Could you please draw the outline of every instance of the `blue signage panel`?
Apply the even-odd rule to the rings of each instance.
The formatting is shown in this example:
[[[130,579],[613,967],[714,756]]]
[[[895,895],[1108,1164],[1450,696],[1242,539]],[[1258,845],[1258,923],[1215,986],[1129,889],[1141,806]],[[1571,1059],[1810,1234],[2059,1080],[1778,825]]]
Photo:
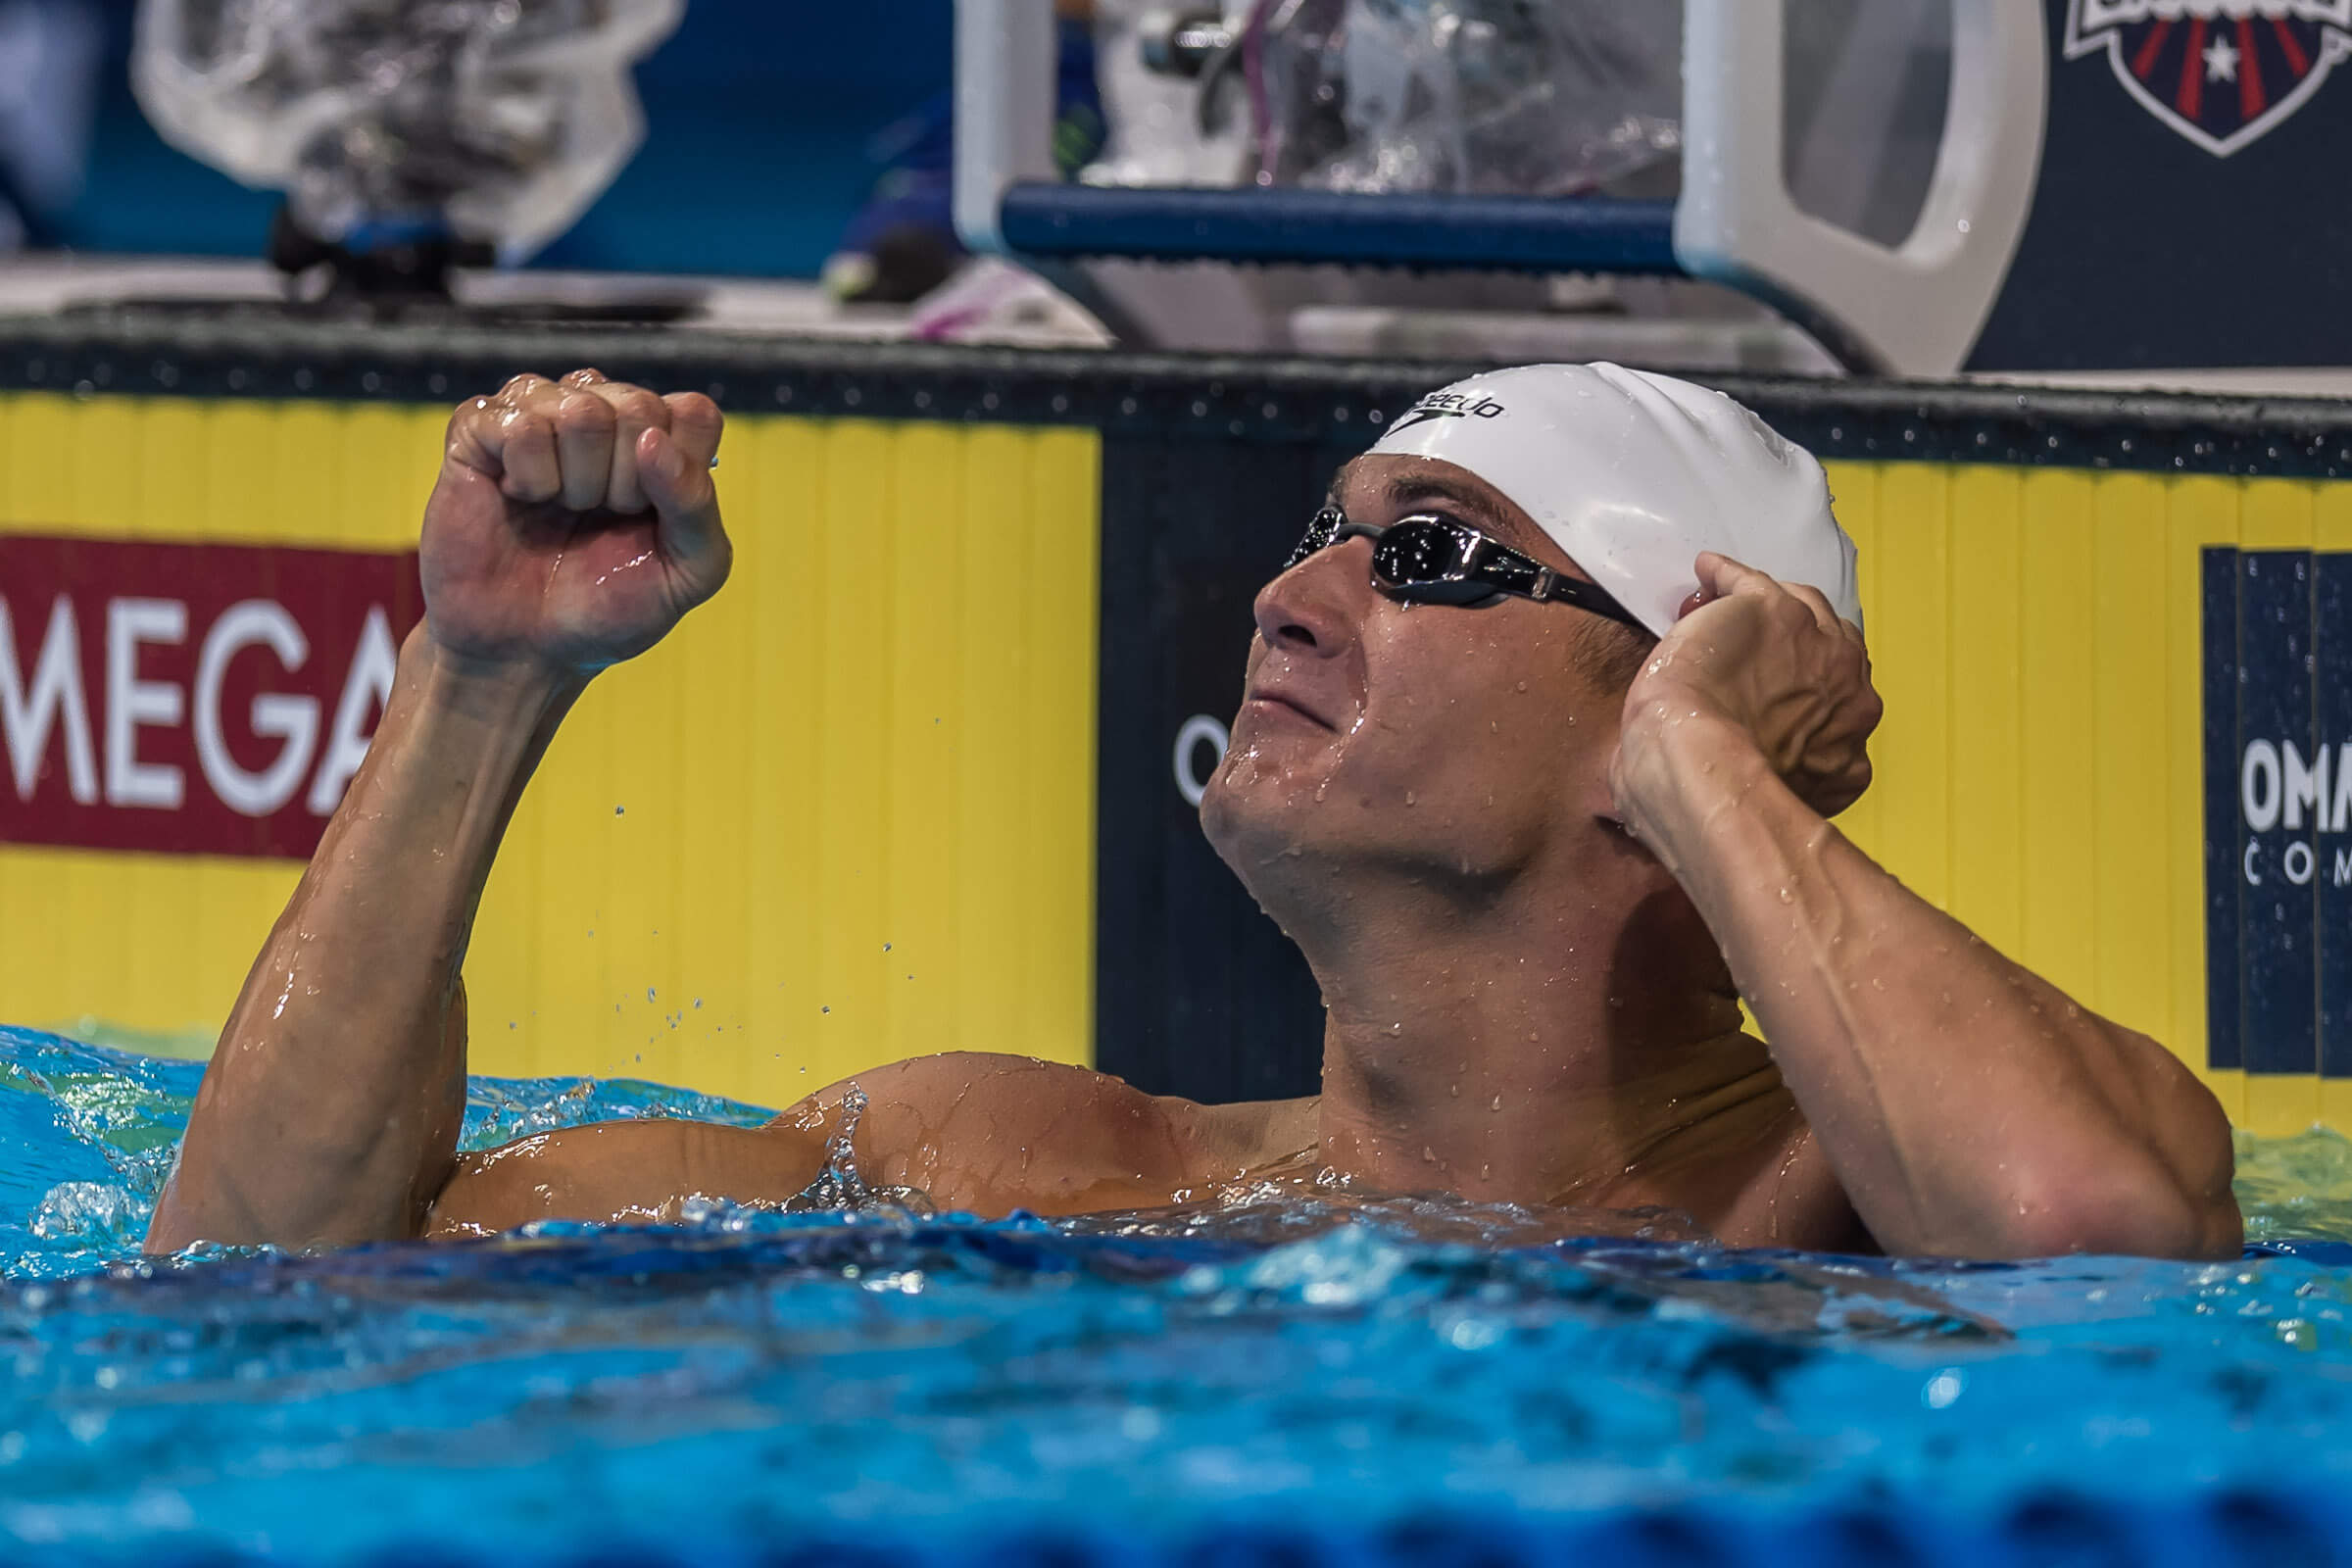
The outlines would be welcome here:
[[[2233,762],[2239,1047],[2243,1065],[2251,1073],[2311,1074],[2318,1066],[2319,909],[2322,835],[2333,803],[2328,754],[2319,743],[2314,697],[2315,610],[2312,554],[2307,551],[2238,551],[2236,557],[2235,649],[2237,687]]]
[[[2319,756],[2317,762],[2319,792],[2327,797],[2320,818],[2313,880],[2318,903],[2319,1028],[2319,1070],[2328,1077],[2352,1078],[2352,556],[2322,553],[2313,557],[2314,694]]]

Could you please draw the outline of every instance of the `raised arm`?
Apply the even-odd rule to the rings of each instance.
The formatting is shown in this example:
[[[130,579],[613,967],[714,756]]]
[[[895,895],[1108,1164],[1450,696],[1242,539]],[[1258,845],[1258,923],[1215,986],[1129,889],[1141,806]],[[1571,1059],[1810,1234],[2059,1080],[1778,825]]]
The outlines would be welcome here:
[[[1714,933],[1820,1146],[1871,1233],[1888,1251],[1998,1257],[2083,1251],[2230,1258],[2241,1246],[2229,1125],[2215,1099],[2159,1044],[2084,1009],[1904,888],[1824,819],[1858,794],[1869,773],[1859,746],[1878,716],[1859,637],[1818,596],[1710,555],[1699,564],[1711,597],[1665,639],[1630,693],[1613,784],[1626,824],[1676,874]]]
[[[709,472],[722,429],[717,408],[699,394],[657,395],[581,370],[558,382],[526,374],[452,415],[443,466],[423,519],[420,560],[426,618],[402,648],[394,688],[368,757],[248,977],[206,1073],[179,1156],[147,1237],[150,1250],[173,1250],[198,1240],[305,1246],[416,1235],[453,1169],[464,1098],[466,1015],[460,971],[480,894],[515,801],[561,720],[596,670],[647,650],[725,580],[731,558]]]

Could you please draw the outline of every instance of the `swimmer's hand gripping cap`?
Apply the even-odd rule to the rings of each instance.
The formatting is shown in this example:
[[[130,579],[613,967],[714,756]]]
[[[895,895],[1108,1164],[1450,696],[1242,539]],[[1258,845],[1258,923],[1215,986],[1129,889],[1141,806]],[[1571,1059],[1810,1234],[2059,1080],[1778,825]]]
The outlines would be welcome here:
[[[1726,555],[1781,581],[1818,588],[1841,617],[1860,627],[1855,547],[1833,515],[1826,476],[1818,462],[1728,396],[1670,377],[1603,364],[1518,367],[1470,377],[1420,399],[1371,450],[1445,460],[1475,473],[1526,512],[1582,569],[1660,637],[1671,628],[1685,600],[1697,589],[1694,560],[1702,550]]]

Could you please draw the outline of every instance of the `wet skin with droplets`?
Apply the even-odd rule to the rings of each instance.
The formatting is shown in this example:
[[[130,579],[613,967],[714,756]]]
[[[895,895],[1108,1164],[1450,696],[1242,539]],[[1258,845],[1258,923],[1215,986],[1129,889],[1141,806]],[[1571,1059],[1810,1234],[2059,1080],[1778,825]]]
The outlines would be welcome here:
[[[1008,1057],[938,1056],[873,1069],[762,1127],[635,1121],[540,1134],[499,1151],[458,1152],[467,1029],[462,969],[468,934],[510,813],[573,702],[600,667],[648,650],[725,582],[732,557],[709,468],[722,419],[701,394],[661,395],[582,369],[556,381],[529,374],[456,412],[419,544],[428,614],[405,644],[370,752],[231,1012],[149,1239],[166,1251],[201,1239],[308,1245],[491,1232],[534,1221],[667,1215],[698,1200],[790,1205],[852,1149],[871,1181],[986,1214],[1137,1209],[1272,1182],[1551,1206],[1676,1208],[1726,1241],[2001,1257],[2091,1249],[2226,1256],[2239,1241],[2219,1106],[2157,1043],[2078,1009],[1906,891],[1827,824],[1864,786],[1878,706],[1858,634],[1818,594],[1710,555],[1691,563],[1701,601],[1658,640],[1562,601],[1420,607],[1372,582],[1361,537],[1307,555],[1261,591],[1234,748],[1200,802],[1209,840],[1303,953],[1328,1004],[1321,1095],[1314,1102],[1212,1107],[1153,1098],[1095,1073]],[[1492,486],[1450,464],[1375,452],[1342,473],[1344,511],[1371,527],[1423,508],[1479,526],[1570,578],[1578,566]],[[1772,1045],[1742,1029],[1744,996]]]
[[[1331,1165],[1316,1143],[1315,1102],[1211,1106],[1141,1094],[1118,1080],[1058,1063],[954,1053],[873,1070],[751,1131],[687,1121],[618,1122],[540,1134],[465,1157],[434,1212],[428,1235],[477,1236],[543,1219],[589,1217],[662,1222],[711,1199],[786,1210],[832,1206],[862,1194],[890,1193],[920,1207],[985,1214],[1218,1209],[1286,1199],[1351,1205],[1398,1193],[1446,1191],[1448,1172],[1387,1188]],[[1619,1234],[1639,1230],[1681,1236],[1710,1235],[1710,1223],[1658,1196],[1692,1186],[1674,1164],[1655,1171],[1637,1158],[1619,1171],[1524,1205],[1530,1235]],[[638,1202],[637,1159],[651,1157],[678,1173],[673,1196]],[[1494,1094],[1479,1113],[1500,1116],[1503,1097]]]

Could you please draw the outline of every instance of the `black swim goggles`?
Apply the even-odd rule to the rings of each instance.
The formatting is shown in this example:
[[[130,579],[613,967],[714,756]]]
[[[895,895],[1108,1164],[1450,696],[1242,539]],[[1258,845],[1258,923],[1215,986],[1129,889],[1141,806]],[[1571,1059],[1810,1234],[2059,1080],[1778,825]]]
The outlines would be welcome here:
[[[1382,590],[1406,601],[1463,606],[1505,593],[1542,602],[1564,602],[1647,632],[1648,628],[1596,584],[1561,574],[1466,524],[1435,514],[1412,514],[1383,528],[1350,522],[1337,507],[1319,510],[1284,566],[1286,571],[1330,546],[1359,535],[1372,541],[1372,580]]]

